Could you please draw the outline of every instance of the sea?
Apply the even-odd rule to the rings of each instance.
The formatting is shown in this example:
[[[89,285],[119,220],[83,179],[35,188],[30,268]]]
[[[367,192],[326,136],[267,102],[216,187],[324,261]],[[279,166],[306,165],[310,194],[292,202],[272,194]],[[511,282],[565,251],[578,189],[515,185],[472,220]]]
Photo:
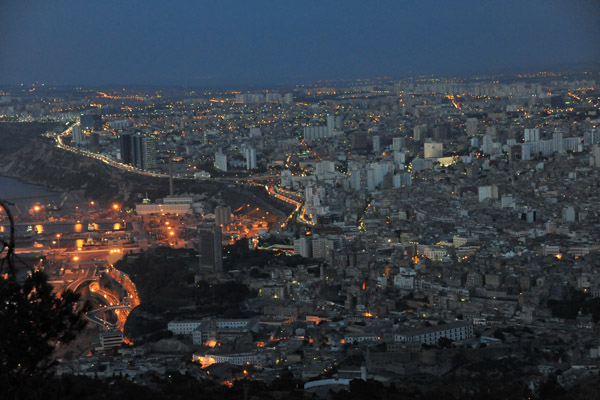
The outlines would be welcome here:
[[[45,213],[40,213],[39,218],[35,219],[35,206],[48,210],[53,210],[61,205],[63,194],[59,192],[53,192],[42,186],[26,183],[14,178],[0,176],[0,199],[10,203],[9,207],[15,219],[15,231],[18,244],[22,247],[28,247],[35,246],[35,242],[47,244],[56,239],[55,234],[84,233],[90,230],[86,222],[79,223],[67,222],[61,219],[62,210],[51,211],[56,216],[54,221],[44,220]],[[0,210],[0,237],[8,233],[10,226],[3,210]],[[113,228],[113,223],[102,222],[93,224],[93,230],[109,230]],[[60,245],[72,245],[76,241],[65,238],[60,240]],[[129,230],[131,227],[123,225],[122,230]],[[27,222],[21,222],[24,218]]]
[[[61,199],[61,193],[49,191],[45,187],[22,182],[14,178],[0,176],[0,199],[5,200],[16,205],[13,207],[21,212],[26,212],[32,207],[37,204],[43,204],[60,203]]]

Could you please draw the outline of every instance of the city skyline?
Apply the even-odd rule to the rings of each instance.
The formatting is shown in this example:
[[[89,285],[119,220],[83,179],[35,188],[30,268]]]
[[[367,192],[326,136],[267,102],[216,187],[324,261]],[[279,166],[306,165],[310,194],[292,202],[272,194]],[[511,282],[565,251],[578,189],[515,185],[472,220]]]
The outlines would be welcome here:
[[[5,39],[0,48],[0,85],[41,82],[58,85],[109,85],[114,84],[215,86],[220,85],[282,85],[325,80],[371,78],[378,76],[403,77],[423,74],[454,75],[493,74],[511,72],[530,72],[559,67],[568,69],[575,65],[597,66],[600,57],[589,49],[597,48],[600,29],[595,23],[600,15],[600,6],[592,2],[503,2],[499,5],[468,1],[459,5],[432,1],[409,4],[385,2],[367,5],[358,2],[293,4],[251,3],[233,1],[212,4],[185,2],[175,5],[158,2],[130,3],[105,2],[96,4],[65,1],[58,4],[27,2],[6,5],[0,20],[0,32]]]

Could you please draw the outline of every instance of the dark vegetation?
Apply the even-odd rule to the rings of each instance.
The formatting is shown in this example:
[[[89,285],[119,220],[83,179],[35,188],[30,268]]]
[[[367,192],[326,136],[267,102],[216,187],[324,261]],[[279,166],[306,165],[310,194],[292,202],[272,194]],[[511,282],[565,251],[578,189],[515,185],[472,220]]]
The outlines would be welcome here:
[[[0,399],[29,398],[24,394],[28,388],[46,380],[51,376],[54,363],[52,356],[57,345],[70,342],[85,326],[83,315],[91,308],[88,303],[78,304],[79,295],[67,290],[58,296],[53,293],[53,287],[47,282],[47,277],[43,272],[30,270],[27,262],[15,255],[14,235],[8,233],[7,237],[0,237]],[[10,207],[0,199],[0,205],[14,228]],[[16,259],[21,264],[17,267]],[[27,273],[22,279],[22,273]]]
[[[68,376],[56,377],[23,387],[19,398],[52,400],[111,399],[119,400],[142,399],[154,400],[171,399],[191,399],[200,398],[204,400],[253,399],[269,400],[285,398],[289,400],[316,399],[315,395],[301,389],[302,383],[292,377],[290,372],[284,372],[269,385],[262,381],[244,380],[235,381],[231,388],[209,381],[200,382],[191,376],[170,370],[164,377],[155,377],[151,379],[151,387],[138,385],[129,381],[124,377],[116,376],[106,381],[83,376]],[[539,386],[534,395],[522,381],[510,381],[494,378],[483,381],[468,377],[454,379],[425,376],[405,379],[401,382],[386,384],[372,380],[352,380],[348,389],[329,390],[329,395],[332,400],[436,400],[440,399],[457,400],[589,400],[597,399],[597,391],[600,387],[597,377],[592,377],[580,380],[567,390],[557,383],[556,376],[550,375]]]
[[[293,268],[302,265],[311,265],[318,264],[322,261],[311,259],[307,259],[297,255],[291,256],[287,256],[281,253],[268,250],[262,250],[250,248],[248,239],[241,239],[233,244],[224,247],[224,268],[227,270],[244,270],[249,268],[258,270],[262,272],[262,268],[268,265],[275,264],[281,264]]]
[[[142,304],[131,312],[125,328],[126,333],[136,340],[146,335],[160,335],[156,332],[165,331],[169,319],[198,317],[215,315],[229,317],[237,317],[245,315],[240,307],[244,300],[255,295],[245,285],[234,282],[211,283],[204,281],[194,282],[198,267],[198,259],[194,250],[184,249],[158,248],[133,256],[126,257],[115,265],[116,268],[128,274],[135,284]],[[148,336],[144,340],[149,340]]]
[[[590,315],[591,313],[594,322],[598,322],[600,319],[600,298],[592,298],[590,294],[577,290],[570,285],[563,295],[562,300],[549,300],[548,305],[552,311],[552,315],[555,317],[567,319],[575,319],[581,310],[582,315]]]

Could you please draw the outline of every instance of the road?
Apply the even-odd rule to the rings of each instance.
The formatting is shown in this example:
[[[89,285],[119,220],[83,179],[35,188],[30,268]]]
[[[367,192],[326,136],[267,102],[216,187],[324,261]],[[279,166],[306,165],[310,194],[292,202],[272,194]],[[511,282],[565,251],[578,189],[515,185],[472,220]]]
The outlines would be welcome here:
[[[97,279],[96,272],[97,274],[97,266],[94,265],[93,267],[79,269],[78,274],[81,275],[72,282],[66,286],[63,291],[66,290],[70,290],[76,292],[79,287],[85,282],[89,281],[93,281]]]
[[[119,312],[117,310],[128,310],[127,314],[132,309],[128,306],[122,305],[113,305],[115,306],[102,307],[91,311],[87,313],[86,318],[91,322],[103,327],[108,330],[118,328],[122,330],[123,327],[119,328],[119,323],[115,324],[109,322],[105,320],[98,317],[97,314],[104,312],[111,311]],[[120,317],[118,321],[120,322]]]
[[[72,147],[63,143],[63,137],[65,137],[72,134],[73,125],[60,134],[56,134],[54,137],[56,147],[80,155],[95,159],[113,167],[126,171],[146,176],[161,178],[167,178],[170,176],[165,173],[158,173],[142,170],[135,167],[118,162],[111,158],[100,154],[91,152],[84,149]],[[240,182],[256,180],[275,179],[279,177],[279,174],[273,174],[259,175],[244,177],[214,177],[210,178],[210,181],[218,181],[231,183],[236,182]],[[188,180],[196,180],[194,176],[175,175],[174,178]]]

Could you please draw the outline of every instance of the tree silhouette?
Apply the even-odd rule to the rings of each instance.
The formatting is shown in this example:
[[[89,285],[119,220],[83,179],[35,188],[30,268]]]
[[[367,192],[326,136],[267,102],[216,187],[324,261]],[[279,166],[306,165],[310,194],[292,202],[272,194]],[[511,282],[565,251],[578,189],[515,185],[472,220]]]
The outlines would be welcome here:
[[[8,242],[2,240],[2,266],[8,264],[8,270],[1,273],[0,282],[0,398],[35,398],[35,382],[40,382],[51,375],[51,367],[55,364],[51,356],[56,347],[72,340],[85,325],[84,315],[90,308],[88,302],[78,309],[79,295],[67,290],[60,296],[56,296],[44,273],[40,271],[32,271],[22,283],[17,280],[14,259],[14,223],[6,202],[0,200],[0,204],[7,214],[11,223],[10,238]]]

